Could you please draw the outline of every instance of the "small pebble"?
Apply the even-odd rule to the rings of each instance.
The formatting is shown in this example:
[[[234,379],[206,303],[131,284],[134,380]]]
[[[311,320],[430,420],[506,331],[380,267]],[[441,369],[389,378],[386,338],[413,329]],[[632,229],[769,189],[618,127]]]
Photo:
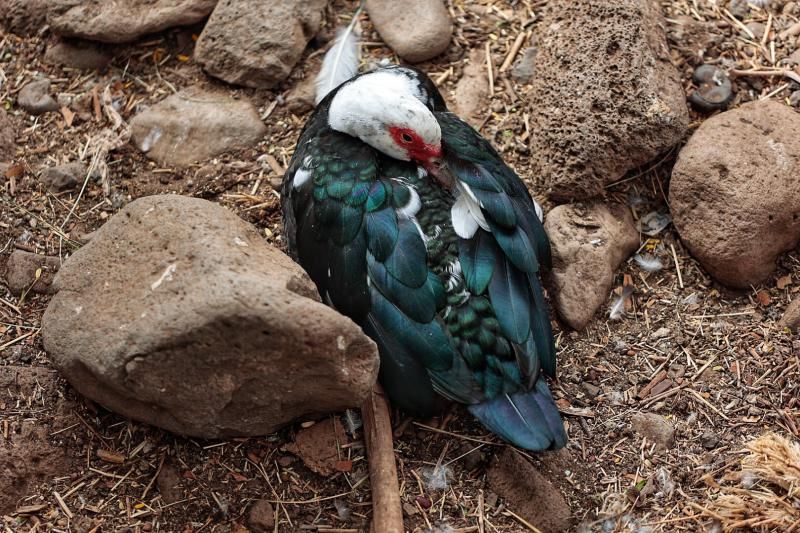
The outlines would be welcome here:
[[[40,79],[26,84],[20,91],[17,98],[17,104],[24,110],[33,115],[40,115],[47,112],[57,111],[59,108],[59,104],[50,94],[51,82],[47,79]]]
[[[535,74],[535,61],[537,53],[537,49],[534,45],[526,49],[514,65],[511,75],[514,80],[520,83],[529,83],[533,78]]]
[[[712,430],[708,430],[701,436],[701,443],[704,448],[708,450],[712,450],[716,448],[719,444],[719,438]]]
[[[759,41],[763,38],[766,28],[765,24],[758,22],[751,22],[745,25],[750,31],[753,35],[755,39]]]
[[[720,69],[712,65],[705,64],[698,67],[693,74],[693,80],[699,87],[694,91],[689,98],[690,103],[700,111],[709,112],[726,108],[733,98],[732,85],[726,73]]]
[[[728,5],[728,9],[731,14],[738,18],[742,18],[746,17],[749,13],[750,9],[747,0],[731,0]]]

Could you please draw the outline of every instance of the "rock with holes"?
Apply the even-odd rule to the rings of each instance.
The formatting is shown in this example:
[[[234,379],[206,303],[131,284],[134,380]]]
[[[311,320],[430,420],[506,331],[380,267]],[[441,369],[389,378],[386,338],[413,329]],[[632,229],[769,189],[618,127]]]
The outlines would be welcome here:
[[[616,268],[639,247],[639,235],[635,228],[630,214],[625,206],[613,205],[576,203],[557,207],[548,213],[545,222],[545,228],[551,242],[553,258],[553,266],[550,274],[555,306],[562,319],[573,329],[579,330],[585,327],[609,296]]]
[[[218,0],[127,0],[123,2],[110,2],[106,0],[50,0],[51,5],[48,12],[48,20],[53,31],[62,36],[112,43],[120,43],[133,41],[142,36],[178,26],[191,25],[202,21],[211,13]]]
[[[145,197],[130,203],[97,231],[91,241],[65,262],[54,281],[56,292],[42,319],[43,344],[54,364],[79,392],[118,413],[185,435],[210,438],[268,434],[295,419],[360,405],[377,378],[378,360],[376,345],[351,321],[320,302],[315,287],[305,273],[285,255],[264,242],[255,229],[224,208],[204,200],[172,195]]]
[[[301,56],[307,44],[320,29],[327,0],[276,0],[262,1],[240,0],[221,0],[200,36],[195,51],[195,58],[207,73],[226,82],[256,88],[271,88],[286,79]]]
[[[567,2],[550,2],[536,38],[535,75],[532,80],[531,103],[533,108],[531,133],[534,175],[542,176],[552,199],[559,201],[588,198],[600,194],[606,185],[622,177],[627,171],[646,163],[682,140],[688,126],[688,112],[679,74],[671,63],[664,31],[665,23],[658,0],[575,0]]]
[[[706,120],[681,151],[673,170],[669,193],[673,221],[682,239],[690,251],[716,280],[731,287],[746,288],[763,281],[774,271],[778,255],[796,247],[800,239],[800,113],[777,101],[768,101],[749,103]]]
[[[215,156],[232,149],[251,146],[261,141],[267,129],[261,120],[255,107],[249,101],[233,99],[229,95],[218,92],[209,92],[195,88],[191,88],[169,97],[136,115],[131,121],[132,142],[150,158],[164,165],[184,167]]]

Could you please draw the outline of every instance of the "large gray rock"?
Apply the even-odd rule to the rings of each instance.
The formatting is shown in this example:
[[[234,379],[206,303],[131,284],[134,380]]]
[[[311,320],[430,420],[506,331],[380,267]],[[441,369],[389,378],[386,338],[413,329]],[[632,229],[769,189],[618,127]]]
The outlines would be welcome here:
[[[203,20],[212,12],[218,0],[126,0],[122,2],[110,2],[106,0],[52,0],[52,6],[48,14],[48,20],[54,32],[66,37],[76,37],[89,40],[113,43],[130,42],[144,35],[161,31],[168,28],[194,24]]]
[[[571,328],[578,330],[583,329],[593,317],[596,311],[608,300],[616,268],[639,247],[639,235],[633,224],[632,217],[626,208],[618,205],[608,206],[600,203],[586,204],[560,205],[548,213],[544,224],[551,242],[553,261],[551,276],[555,307],[562,318]]]
[[[208,201],[172,195],[145,197],[129,204],[97,231],[92,240],[65,263],[54,281],[56,293],[42,318],[43,344],[54,364],[79,392],[119,413],[182,434],[208,438],[268,434],[294,419],[360,405],[376,379],[378,366],[377,346],[351,321],[319,302],[315,287],[306,274],[285,255],[265,243],[256,230],[225,209]]]
[[[401,58],[413,63],[425,61],[434,57],[445,51],[449,45],[453,30],[453,24],[443,0],[405,0],[401,2],[394,0],[366,0],[366,7],[372,22],[382,38]]]
[[[257,88],[271,88],[286,79],[301,56],[309,40],[316,35],[321,25],[327,0],[273,0],[262,2],[246,0],[221,0],[202,32],[195,48],[195,58],[207,73],[229,83]]]
[[[224,93],[212,93],[199,90],[189,90],[171,96],[135,116],[131,121],[133,143],[150,158],[164,165],[187,166],[195,162],[213,157],[231,149],[254,145],[262,139],[267,130],[262,122],[255,107],[248,101],[234,99]]]
[[[800,241],[800,114],[776,100],[750,103],[706,120],[683,148],[673,169],[669,192],[673,221],[682,239],[692,254],[715,279],[731,287],[748,288],[763,281],[774,271],[778,255],[796,247]]]
[[[547,186],[549,196],[556,201],[587,198],[601,194],[605,185],[620,178],[629,170],[644,164],[682,140],[688,125],[688,112],[679,75],[671,63],[663,28],[665,24],[658,0],[573,0],[549,3],[536,40],[535,75],[531,83],[533,174],[542,176]]]

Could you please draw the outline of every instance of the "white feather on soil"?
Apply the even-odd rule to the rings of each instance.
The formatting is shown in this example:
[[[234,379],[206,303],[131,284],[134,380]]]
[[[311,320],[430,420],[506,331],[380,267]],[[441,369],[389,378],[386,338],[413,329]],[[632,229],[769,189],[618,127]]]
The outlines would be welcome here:
[[[337,36],[332,46],[324,57],[321,69],[316,79],[316,105],[320,102],[324,97],[334,89],[357,74],[360,60],[360,48],[359,43],[360,29],[357,22],[363,6],[359,6],[350,24],[345,28],[340,28],[337,32]]]
[[[617,298],[612,305],[609,312],[609,320],[619,320],[623,318],[625,310],[625,302],[633,294],[633,287],[629,285],[624,287],[621,294]]]

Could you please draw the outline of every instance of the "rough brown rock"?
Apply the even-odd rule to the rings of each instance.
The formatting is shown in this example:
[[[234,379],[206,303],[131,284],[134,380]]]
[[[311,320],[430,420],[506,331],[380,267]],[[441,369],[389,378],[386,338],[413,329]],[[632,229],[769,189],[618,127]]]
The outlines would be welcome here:
[[[112,54],[108,49],[94,43],[73,39],[59,39],[48,46],[44,56],[44,62],[53,65],[86,70],[102,70],[106,68],[113,58]]]
[[[554,485],[549,481],[522,455],[511,448],[506,448],[493,461],[488,471],[488,482],[493,491],[505,500],[506,506],[545,533],[559,533],[570,530],[572,518],[570,509],[564,497]]]
[[[745,104],[739,108],[714,116],[704,122],[681,151],[673,169],[669,193],[673,221],[684,243],[710,274],[721,283],[734,287],[747,288],[762,281],[772,273],[779,254],[794,248],[800,239],[800,114],[777,101],[765,101]]]
[[[145,197],[130,203],[96,232],[91,240],[63,265],[53,284],[57,291],[41,320],[44,347],[54,364],[79,392],[118,413],[182,434],[209,438],[267,434],[299,417],[311,416],[360,405],[377,378],[378,359],[376,345],[351,321],[319,302],[315,287],[306,274],[285,255],[265,243],[255,229],[224,208],[208,201],[173,195]]]
[[[384,41],[402,58],[412,63],[422,62],[437,56],[448,48],[453,30],[452,21],[443,0],[407,0],[400,2],[393,0],[366,0],[366,7],[371,21]]]
[[[184,491],[181,485],[181,479],[177,470],[172,464],[166,463],[162,465],[157,477],[156,484],[159,492],[165,504],[171,504],[184,498]]]
[[[2,26],[8,31],[20,35],[34,35],[46,26],[47,10],[52,0],[0,0],[0,26]]]
[[[649,442],[655,443],[657,447],[663,450],[671,449],[674,445],[675,433],[675,427],[663,416],[653,413],[635,413],[631,418],[631,424],[633,429],[639,434],[648,439]]]
[[[624,206],[616,205],[609,206],[599,203],[560,205],[548,213],[544,224],[551,242],[553,257],[553,267],[550,273],[556,309],[564,321],[574,329],[579,330],[586,326],[596,312],[608,299],[612,285],[614,274],[619,265],[638,248],[640,239],[629,212]]]
[[[47,256],[16,249],[7,259],[4,276],[9,289],[12,293],[18,296],[27,291],[49,294],[53,293],[51,285],[55,274],[61,265],[60,257]],[[36,273],[41,268],[39,277],[37,280]]]
[[[248,529],[254,533],[272,533],[275,523],[274,508],[270,502],[262,499],[254,502],[251,506],[248,513],[247,523]]]
[[[453,98],[453,110],[459,117],[476,127],[481,121],[480,112],[486,113],[486,99],[488,95],[488,81],[486,73],[485,54],[479,47],[470,53],[468,64],[464,68],[461,78],[457,82]]]
[[[271,0],[267,2],[255,2],[248,0],[221,0],[209,20],[200,36],[195,51],[195,58],[207,73],[229,83],[258,88],[271,88],[286,79],[301,56],[309,40],[316,35],[321,25],[327,0]]]
[[[796,297],[788,306],[779,322],[779,326],[782,328],[787,328],[794,332],[800,331],[800,297]]]
[[[225,94],[206,92],[194,88],[171,96],[135,116],[131,121],[133,143],[150,158],[164,165],[184,166],[213,157],[233,148],[250,146],[260,141],[266,133],[266,128],[262,122],[255,107],[249,101],[236,100]]]
[[[315,96],[316,90],[315,77],[309,76],[296,84],[288,93],[286,99],[286,105],[290,112],[299,115],[311,111],[315,106]]]
[[[123,2],[109,2],[105,0],[51,0],[52,6],[48,14],[48,20],[54,32],[63,36],[112,43],[120,43],[133,41],[142,36],[169,28],[194,24],[203,20],[210,14],[218,0],[127,0]]]
[[[72,465],[65,447],[54,445],[47,425],[36,419],[34,415],[19,416],[19,405],[27,405],[31,398],[37,398],[38,412],[42,412],[41,403],[45,401],[49,410],[59,411],[49,403],[57,397],[57,374],[53,370],[40,367],[0,366],[0,417],[7,421],[7,437],[0,438],[0,516],[9,514],[24,503],[24,499],[40,483],[49,481],[72,471]],[[10,412],[4,412],[7,406]],[[17,411],[11,416],[11,410]]]
[[[41,177],[42,182],[51,190],[56,192],[65,190],[76,187],[78,184],[83,182],[86,176],[87,168],[84,164],[78,161],[72,162],[47,168],[42,172]]]
[[[542,176],[551,198],[558,201],[587,198],[600,194],[605,185],[620,178],[629,170],[646,163],[681,140],[688,126],[688,113],[680,77],[671,63],[663,28],[665,24],[658,0],[576,0],[549,5],[536,38],[537,50],[531,96],[533,174]]]

